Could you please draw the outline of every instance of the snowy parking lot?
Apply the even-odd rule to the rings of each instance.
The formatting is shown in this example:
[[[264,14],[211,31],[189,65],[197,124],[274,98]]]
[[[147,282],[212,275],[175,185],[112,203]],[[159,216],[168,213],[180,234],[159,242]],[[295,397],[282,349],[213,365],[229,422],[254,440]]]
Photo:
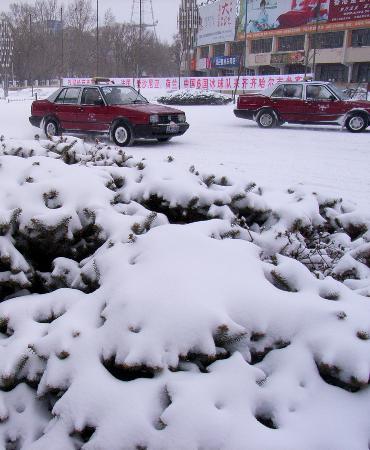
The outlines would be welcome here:
[[[165,144],[149,142],[137,142],[129,151],[135,157],[143,157],[153,160],[162,160],[169,155],[174,156],[177,161],[189,166],[193,164],[203,170],[207,170],[211,173],[239,176],[250,179],[263,186],[275,188],[286,188],[301,183],[331,195],[339,195],[356,202],[363,207],[369,207],[370,189],[370,129],[360,134],[352,134],[335,126],[309,126],[285,125],[279,129],[262,130],[253,122],[236,118],[233,113],[233,105],[225,106],[195,106],[181,107],[186,113],[191,127],[185,135]],[[0,133],[8,138],[21,139],[31,139],[40,131],[28,123],[31,101],[16,101],[9,103],[0,100]]]

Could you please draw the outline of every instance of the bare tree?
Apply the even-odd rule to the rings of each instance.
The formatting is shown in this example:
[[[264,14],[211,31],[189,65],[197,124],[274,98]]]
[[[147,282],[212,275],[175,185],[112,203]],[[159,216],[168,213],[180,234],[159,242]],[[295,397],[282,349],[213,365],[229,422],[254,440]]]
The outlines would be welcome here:
[[[62,6],[62,0],[16,0],[10,6],[7,16],[12,25],[14,42],[14,70],[16,78],[20,80],[35,80],[58,79],[61,75],[62,30],[60,20],[60,10]],[[138,60],[140,53],[143,72],[151,76],[173,76],[178,73],[179,59],[179,50],[177,41],[172,45],[158,41],[152,31],[147,29],[143,31],[142,44],[139,52],[139,28],[129,23],[118,23],[111,10],[107,10],[99,32],[100,37],[99,56],[101,76],[135,77]],[[96,73],[96,45],[95,10],[91,0],[72,0],[64,11],[64,27],[63,31],[64,43],[64,76],[83,76],[90,77]]]

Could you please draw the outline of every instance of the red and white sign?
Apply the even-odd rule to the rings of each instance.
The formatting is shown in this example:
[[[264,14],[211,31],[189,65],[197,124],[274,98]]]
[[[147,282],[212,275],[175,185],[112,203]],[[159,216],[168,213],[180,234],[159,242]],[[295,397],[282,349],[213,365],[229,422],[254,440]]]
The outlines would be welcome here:
[[[330,0],[329,17],[329,22],[343,22],[341,21],[368,19],[370,18],[370,2],[367,0]]]
[[[305,75],[301,74],[295,74],[291,75],[277,75],[255,76],[241,76],[238,83],[238,76],[220,77],[187,77],[181,78],[179,84],[179,78],[143,78],[139,79],[127,78],[110,78],[117,85],[131,86],[137,89],[156,90],[200,89],[204,90],[231,91],[235,89],[244,90],[261,90],[274,85],[279,82],[292,81],[303,81]],[[64,86],[86,85],[93,84],[92,78],[66,78],[62,80]]]
[[[222,42],[233,41],[235,37],[235,27],[236,21],[237,1],[235,0],[218,0],[218,1],[199,7],[200,24],[197,36],[197,45],[199,46],[212,44]]]

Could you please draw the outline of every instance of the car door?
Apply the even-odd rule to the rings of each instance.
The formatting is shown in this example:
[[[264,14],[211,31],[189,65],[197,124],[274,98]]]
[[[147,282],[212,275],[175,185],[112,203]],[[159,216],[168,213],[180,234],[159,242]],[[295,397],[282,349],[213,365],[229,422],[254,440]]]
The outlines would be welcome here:
[[[313,83],[306,86],[305,105],[307,120],[314,123],[337,122],[344,112],[344,108],[343,104],[326,85],[322,84]]]
[[[77,130],[78,128],[76,121],[76,111],[78,104],[80,93],[80,88],[76,87],[72,87],[70,88],[66,88],[61,92],[57,98],[54,103],[54,112],[61,126],[65,130]]]
[[[94,87],[87,87],[82,90],[81,100],[76,112],[76,118],[80,131],[95,131],[100,132],[105,131],[109,128],[108,121],[106,116],[107,108],[104,100],[99,89]]]
[[[303,85],[300,83],[288,83],[279,85],[271,95],[270,98],[271,104],[273,108],[279,115],[282,120],[289,122],[300,122],[304,121]]]

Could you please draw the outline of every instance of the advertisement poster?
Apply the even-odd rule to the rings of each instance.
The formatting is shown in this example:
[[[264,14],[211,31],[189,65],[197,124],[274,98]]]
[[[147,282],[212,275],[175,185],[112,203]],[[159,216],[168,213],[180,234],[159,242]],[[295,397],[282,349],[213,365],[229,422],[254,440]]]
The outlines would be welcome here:
[[[252,0],[248,2],[247,27],[247,32],[252,33],[279,28],[293,28],[309,24],[318,21],[328,21],[328,16],[329,0],[324,1],[316,0]]]
[[[329,22],[337,22],[358,20],[365,19],[370,19],[370,0],[330,0],[329,17]]]
[[[220,0],[216,2],[199,8],[200,24],[198,32],[197,41],[197,46],[207,45],[222,42],[233,41],[235,37],[236,13],[237,0]]]
[[[317,25],[320,30],[324,31],[323,27],[329,30],[335,26],[335,22],[353,22],[357,20],[366,20],[370,19],[370,0],[241,0],[238,21],[238,38],[243,39],[246,28],[248,34],[260,33],[271,34],[275,29],[278,34],[279,30],[300,28],[302,32],[307,31],[307,27]]]

